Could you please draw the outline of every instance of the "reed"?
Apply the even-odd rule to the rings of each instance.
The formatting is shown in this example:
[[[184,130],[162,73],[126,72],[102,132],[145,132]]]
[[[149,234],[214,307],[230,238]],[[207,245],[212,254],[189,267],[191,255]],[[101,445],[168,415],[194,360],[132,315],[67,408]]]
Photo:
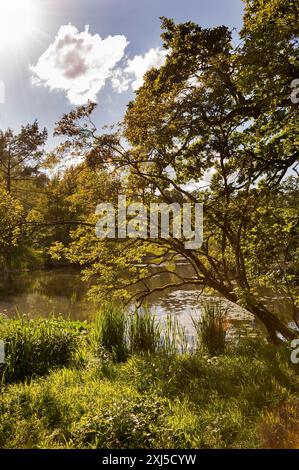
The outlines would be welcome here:
[[[161,325],[157,320],[155,314],[152,314],[148,308],[149,307],[145,307],[140,310],[135,309],[134,314],[129,317],[129,335],[130,351],[132,354],[136,354],[145,353],[152,354],[157,352],[160,346],[161,342]]]
[[[128,318],[123,308],[113,303],[105,303],[101,307],[96,316],[92,341],[98,352],[104,349],[113,355],[113,359],[117,362],[125,361],[128,356],[128,347],[127,336]]]
[[[211,301],[202,303],[202,314],[200,319],[191,318],[195,329],[196,335],[195,341],[198,349],[205,349],[212,357],[223,354],[225,350],[226,338],[226,334],[229,324],[227,317],[227,309],[222,306],[221,302]]]

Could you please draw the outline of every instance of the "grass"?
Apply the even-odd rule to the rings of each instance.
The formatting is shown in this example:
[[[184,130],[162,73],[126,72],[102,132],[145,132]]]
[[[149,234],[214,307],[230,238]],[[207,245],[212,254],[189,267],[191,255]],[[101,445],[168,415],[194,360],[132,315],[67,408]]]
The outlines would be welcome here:
[[[31,320],[26,316],[20,316],[17,318],[9,321],[0,316],[0,339],[4,341],[5,345],[5,364],[0,365],[0,381],[6,383],[24,380],[33,376],[39,376],[47,374],[53,368],[71,365],[72,361],[74,361],[79,350],[79,338],[86,327],[83,323],[77,322],[68,322],[61,318],[50,318],[47,320]]]
[[[141,311],[135,310],[134,314],[129,317],[128,328],[129,326],[129,340],[130,350],[131,354],[138,354],[142,353],[153,354],[157,352],[161,343],[161,336],[162,334],[161,327],[156,320],[155,315],[151,314],[148,308],[143,308]]]
[[[173,316],[169,314],[166,319],[166,323],[164,326],[164,331],[161,340],[162,349],[164,354],[169,355],[187,352],[188,348],[188,342],[185,329],[181,325],[177,317]]]
[[[285,449],[292,448],[299,449],[299,400],[290,400],[268,411],[265,415],[260,428],[260,433],[262,441],[264,447],[275,449]]]
[[[96,351],[100,357],[104,351],[109,353],[115,362],[124,362],[131,354],[155,354],[159,352],[169,355],[187,350],[187,341],[184,329],[180,325],[177,319],[169,315],[164,326],[157,319],[155,315],[151,313],[147,307],[131,312],[125,311],[122,307],[115,304],[108,303],[103,305],[96,317],[93,337],[92,342]]]
[[[212,356],[217,356],[224,353],[226,341],[226,332],[228,328],[227,309],[224,308],[220,302],[206,302],[202,304],[202,311],[201,318],[198,320],[192,319],[197,338],[197,347],[207,351]]]
[[[138,340],[125,360],[118,362],[109,349],[100,348],[95,355],[93,340],[99,332],[97,324],[88,326],[62,320],[61,329],[75,341],[75,346],[66,364],[59,364],[57,360],[43,368],[43,376],[39,377],[35,374],[30,378],[31,367],[25,375],[26,379],[20,382],[18,375],[10,377],[10,381],[2,386],[0,398],[0,447],[6,448],[221,448],[298,447],[298,424],[299,368],[290,362],[290,352],[286,346],[275,347],[256,340],[247,340],[233,346],[228,346],[223,354],[212,358],[201,351],[168,354],[162,347],[151,353],[149,345],[143,338],[147,338],[146,327],[142,326],[136,337],[136,317],[134,335]],[[2,326],[2,336],[5,329],[11,332],[14,321],[6,321]],[[37,320],[37,326],[30,324],[33,329],[44,329]],[[39,362],[44,356],[38,356],[34,359],[36,368]],[[29,325],[25,322],[26,332]],[[143,317],[141,321],[149,322]]]
[[[126,360],[128,353],[128,349],[126,337],[127,333],[127,317],[121,307],[111,303],[105,303],[99,311],[96,317],[93,338],[93,343],[96,349],[100,352],[104,349],[110,353],[118,363],[119,362]]]

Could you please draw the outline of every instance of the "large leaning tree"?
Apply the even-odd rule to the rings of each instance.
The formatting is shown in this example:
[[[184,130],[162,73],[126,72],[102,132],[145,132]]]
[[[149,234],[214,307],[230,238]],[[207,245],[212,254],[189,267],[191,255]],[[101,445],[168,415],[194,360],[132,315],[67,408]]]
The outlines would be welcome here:
[[[102,167],[123,177],[123,189],[129,200],[142,203],[204,202],[204,242],[200,249],[186,250],[183,240],[174,238],[99,241],[92,230],[81,226],[73,234],[73,242],[67,249],[68,256],[88,267],[87,274],[100,273],[100,290],[118,295],[128,293],[127,286],[135,286],[130,299],[141,302],[154,291],[191,284],[212,290],[232,302],[243,306],[264,324],[272,341],[277,342],[279,334],[288,339],[295,337],[294,331],[280,320],[261,300],[259,290],[262,285],[274,286],[292,297],[295,318],[296,309],[294,265],[298,262],[298,205],[287,205],[285,178],[292,175],[292,184],[298,188],[296,173],[299,154],[297,133],[298,123],[298,107],[290,98],[292,81],[299,77],[298,58],[298,3],[288,0],[246,0],[244,24],[240,34],[240,42],[236,45],[228,28],[224,26],[205,29],[191,22],[176,24],[170,19],[162,18],[163,44],[168,53],[164,66],[147,72],[143,86],[137,92],[135,100],[129,104],[122,129],[110,134],[99,135],[91,119],[95,105],[91,103],[64,116],[58,124],[56,133],[70,137],[67,145],[86,153],[86,163],[96,171]],[[169,275],[167,284],[153,287],[152,279],[162,271],[153,271],[140,263],[146,255]],[[184,277],[175,268],[175,260],[182,257],[190,265],[192,274]]]

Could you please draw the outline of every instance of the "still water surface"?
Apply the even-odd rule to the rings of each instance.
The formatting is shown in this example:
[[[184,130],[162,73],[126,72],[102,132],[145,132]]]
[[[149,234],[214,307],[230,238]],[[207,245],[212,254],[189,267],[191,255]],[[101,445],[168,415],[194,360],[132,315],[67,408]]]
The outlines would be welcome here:
[[[0,274],[0,313],[4,314],[9,317],[15,316],[18,312],[27,314],[31,317],[46,317],[50,314],[60,314],[67,318],[83,320],[93,320],[99,305],[88,299],[87,292],[90,284],[82,282],[79,271],[72,269],[55,269],[55,270]],[[159,319],[164,320],[168,314],[177,316],[181,324],[186,328],[186,332],[192,336],[193,332],[192,317],[197,319],[200,315],[200,303],[203,298],[194,286],[153,293],[147,300],[149,306]],[[252,315],[237,306],[226,302],[230,324],[230,333],[245,330],[252,333],[256,327],[255,321]],[[269,296],[266,301],[275,312],[291,322],[291,309],[289,304],[284,298]],[[163,273],[155,278],[156,285],[169,281]]]

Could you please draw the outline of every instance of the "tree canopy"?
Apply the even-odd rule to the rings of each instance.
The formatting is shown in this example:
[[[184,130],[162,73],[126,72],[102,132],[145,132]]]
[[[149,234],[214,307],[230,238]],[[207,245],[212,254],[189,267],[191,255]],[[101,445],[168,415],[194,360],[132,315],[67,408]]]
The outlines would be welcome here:
[[[204,244],[199,250],[185,250],[183,241],[175,238],[154,240],[100,241],[85,227],[74,232],[73,242],[67,249],[69,257],[88,264],[87,274],[100,273],[99,292],[129,297],[128,285],[140,286],[130,300],[144,301],[153,290],[149,282],[157,274],[138,264],[147,255],[169,274],[170,282],[155,289],[192,284],[218,292],[232,302],[241,304],[264,323],[272,340],[276,342],[278,333],[290,339],[295,334],[265,306],[259,295],[259,287],[272,284],[292,297],[295,317],[296,309],[294,266],[298,261],[298,205],[287,206],[284,200],[290,188],[284,181],[291,175],[291,186],[298,192],[296,173],[298,158],[298,108],[290,99],[292,81],[299,76],[298,63],[298,3],[287,1],[247,0],[245,4],[244,22],[238,45],[227,27],[204,28],[191,22],[176,25],[172,19],[162,18],[162,41],[168,54],[164,65],[147,73],[142,87],[137,91],[135,100],[129,104],[122,128],[111,134],[99,134],[90,118],[95,106],[92,102],[64,116],[57,125],[56,134],[68,136],[67,148],[84,150],[87,165],[96,173],[100,169],[121,176],[123,193],[132,201],[153,202],[202,202],[204,206]],[[172,264],[180,256],[194,269],[191,278],[181,277]]]
[[[43,148],[48,132],[39,129],[38,122],[26,126],[16,135],[10,130],[0,133],[0,184],[5,200],[2,210],[5,214],[8,205],[12,207],[13,223],[5,217],[1,220],[6,234],[0,241],[1,246],[29,245],[56,259],[64,258],[83,267],[86,279],[96,273],[98,281],[91,294],[102,299],[115,297],[126,302],[144,303],[152,292],[189,285],[219,294],[230,301],[243,306],[264,324],[272,341],[276,342],[280,336],[289,339],[294,337],[294,331],[280,320],[262,299],[261,290],[265,286],[288,297],[292,305],[294,322],[297,322],[299,257],[298,244],[299,191],[298,184],[298,105],[291,100],[292,84],[299,76],[298,55],[298,2],[287,0],[246,0],[243,27],[238,35],[224,26],[205,28],[192,22],[177,24],[170,18],[161,18],[163,48],[167,51],[165,63],[159,68],[148,71],[134,100],[129,104],[123,122],[109,132],[98,132],[92,116],[97,105],[90,102],[63,116],[57,124],[55,134],[66,138],[63,144],[46,159]],[[186,249],[184,240],[175,236],[154,238],[141,236],[134,239],[99,240],[95,235],[96,207],[101,201],[117,205],[118,195],[125,195],[128,203],[142,203],[148,207],[153,203],[202,203],[204,207],[204,241],[200,248]],[[83,161],[54,176],[41,170],[45,164],[75,157],[83,157]],[[189,275],[182,275],[176,266],[180,259],[189,265]],[[168,279],[163,285],[155,283],[162,271]],[[25,193],[33,195],[30,200]]]

